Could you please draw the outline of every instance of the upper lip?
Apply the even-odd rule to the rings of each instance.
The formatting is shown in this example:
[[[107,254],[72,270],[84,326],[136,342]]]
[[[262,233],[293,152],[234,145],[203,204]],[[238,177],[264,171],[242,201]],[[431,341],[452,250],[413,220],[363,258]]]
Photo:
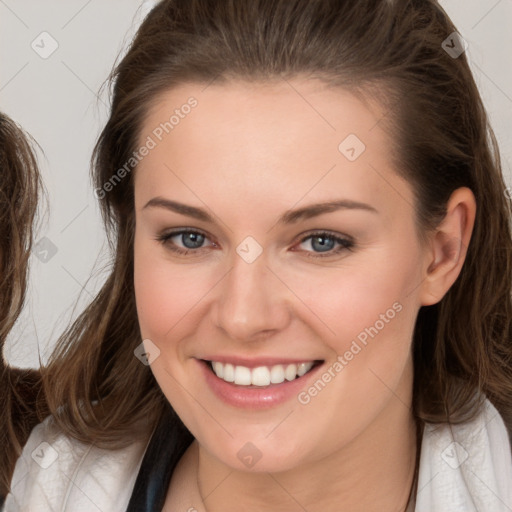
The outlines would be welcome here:
[[[263,366],[267,366],[269,367],[281,364],[283,365],[292,364],[297,364],[311,362],[321,362],[324,360],[312,358],[296,358],[274,357],[247,358],[234,356],[229,356],[214,355],[210,356],[201,357],[201,360],[219,362],[226,364],[228,363],[234,366],[243,366],[249,368],[254,368]]]

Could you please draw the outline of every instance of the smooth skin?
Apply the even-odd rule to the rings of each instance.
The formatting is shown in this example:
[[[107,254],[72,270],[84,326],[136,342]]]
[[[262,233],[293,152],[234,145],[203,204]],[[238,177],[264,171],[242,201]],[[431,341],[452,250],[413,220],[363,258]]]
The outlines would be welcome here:
[[[394,172],[391,162],[391,140],[378,123],[386,111],[373,101],[362,102],[347,91],[327,87],[319,81],[299,79],[269,83],[184,84],[163,93],[148,114],[140,134],[140,145],[192,95],[198,105],[174,127],[138,165],[134,181],[136,217],[134,278],[138,315],[143,339],[150,339],[161,351],[150,367],[165,395],[196,439],[175,471],[164,510],[251,511],[404,511],[410,490],[416,454],[416,432],[411,410],[413,375],[411,339],[419,307],[439,302],[460,274],[474,223],[476,204],[470,189],[457,189],[450,198],[446,218],[423,246],[416,230],[411,186]],[[290,357],[324,361],[327,370],[361,333],[397,302],[403,307],[306,406],[294,398],[273,408],[245,411],[222,402],[207,385],[196,360],[212,353],[245,357]],[[373,209],[343,208],[289,224],[277,222],[283,214],[308,205],[341,199],[362,203]],[[158,206],[144,206],[156,196],[206,210],[214,219],[210,223]],[[367,148],[355,161],[349,161],[337,147],[350,134],[355,134]],[[235,250],[248,235],[254,238],[264,251],[253,263],[247,263]],[[250,441],[263,456],[250,470],[236,455]],[[157,237],[182,228],[201,232],[205,239],[179,234],[162,243]],[[325,230],[354,244],[350,250],[334,240],[320,240],[311,235]],[[176,254],[172,247],[189,248],[189,254]]]

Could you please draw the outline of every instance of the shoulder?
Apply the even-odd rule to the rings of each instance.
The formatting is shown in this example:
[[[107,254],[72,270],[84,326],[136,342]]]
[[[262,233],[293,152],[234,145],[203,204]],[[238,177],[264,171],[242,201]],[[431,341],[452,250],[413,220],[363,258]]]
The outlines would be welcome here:
[[[492,510],[498,512],[512,509],[512,459],[510,439],[503,419],[497,410],[489,400],[485,399],[478,413],[471,421],[460,424],[426,425],[422,442],[416,512],[422,512],[431,510],[452,512],[463,511]]]
[[[129,501],[146,446],[145,442],[136,440],[124,449],[112,450],[101,449],[91,444],[85,444],[67,436],[57,429],[51,416],[37,426],[32,431],[19,459],[16,464],[11,486],[11,493],[7,496],[4,512],[26,511],[70,510],[74,512],[95,510],[112,511],[124,511]]]

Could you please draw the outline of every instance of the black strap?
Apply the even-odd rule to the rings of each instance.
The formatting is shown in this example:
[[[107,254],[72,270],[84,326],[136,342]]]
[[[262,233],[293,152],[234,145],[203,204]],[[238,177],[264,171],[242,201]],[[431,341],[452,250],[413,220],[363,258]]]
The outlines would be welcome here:
[[[141,464],[128,507],[126,512],[161,512],[164,504],[173,472],[179,460],[194,439],[192,435],[186,428],[169,405],[163,415],[151,437]]]

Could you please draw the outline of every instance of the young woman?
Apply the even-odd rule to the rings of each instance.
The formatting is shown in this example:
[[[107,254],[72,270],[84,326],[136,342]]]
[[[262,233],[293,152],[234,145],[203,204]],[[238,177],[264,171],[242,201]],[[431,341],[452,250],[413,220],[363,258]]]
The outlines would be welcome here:
[[[497,146],[455,27],[434,0],[313,0],[162,0],[146,18],[128,52],[114,72],[112,111],[94,152],[94,182],[114,252],[112,272],[98,296],[63,337],[42,376],[51,416],[34,428],[15,467],[5,510],[219,511],[251,510],[366,511],[500,511],[512,508],[512,461],[508,429],[512,429],[512,262],[511,207],[502,176]]]
[[[0,324],[0,466],[3,470],[0,474],[0,507],[8,491],[10,482],[6,469],[12,468],[32,428],[44,418],[45,414],[39,417],[35,413],[34,404],[35,396],[41,388],[40,377],[37,371],[14,369],[8,367],[3,352],[6,339],[20,313],[23,306],[27,281],[28,263],[33,240],[35,219],[42,186],[35,156],[28,137],[14,121],[0,112]],[[44,405],[44,400],[40,399],[40,405]]]

